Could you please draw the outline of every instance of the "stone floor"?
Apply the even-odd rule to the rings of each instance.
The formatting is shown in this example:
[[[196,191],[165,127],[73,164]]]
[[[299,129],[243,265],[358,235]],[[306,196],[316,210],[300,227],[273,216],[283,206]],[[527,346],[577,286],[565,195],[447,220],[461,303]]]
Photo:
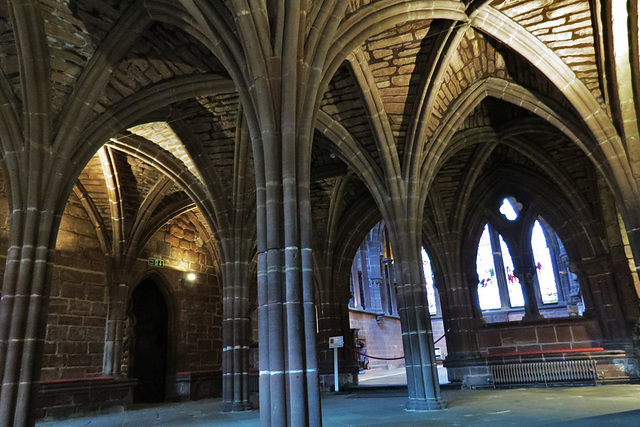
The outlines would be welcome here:
[[[406,371],[405,367],[395,368],[385,370],[366,370],[359,375],[359,384],[362,386],[380,386],[384,385],[393,386],[407,386]],[[447,369],[440,365],[438,365],[438,372],[439,382],[441,385],[448,384],[449,382],[447,374]]]
[[[640,385],[612,385],[494,390],[455,390],[444,386],[442,393],[448,409],[432,412],[408,412],[404,410],[407,395],[406,386],[384,386],[366,385],[350,392],[322,395],[323,423],[325,427],[360,426],[520,426],[640,426]],[[214,399],[178,404],[168,404],[120,413],[63,421],[38,423],[37,427],[133,427],[166,426],[170,427],[205,426],[237,427],[248,426],[259,426],[259,411],[240,413],[221,413],[221,400]],[[391,372],[392,377],[399,374]]]

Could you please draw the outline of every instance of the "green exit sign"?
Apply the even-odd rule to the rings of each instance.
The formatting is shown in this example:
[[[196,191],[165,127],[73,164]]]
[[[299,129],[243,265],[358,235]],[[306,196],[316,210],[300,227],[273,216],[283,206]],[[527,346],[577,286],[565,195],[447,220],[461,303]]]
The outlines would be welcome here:
[[[150,258],[148,260],[148,265],[154,267],[164,267],[164,260],[160,259]]]

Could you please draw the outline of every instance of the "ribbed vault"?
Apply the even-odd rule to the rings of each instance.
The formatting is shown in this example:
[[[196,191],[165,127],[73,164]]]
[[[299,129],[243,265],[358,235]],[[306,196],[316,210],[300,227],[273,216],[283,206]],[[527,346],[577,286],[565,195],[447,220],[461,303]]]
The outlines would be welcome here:
[[[521,195],[554,226],[575,262],[612,255],[620,237],[612,238],[612,218],[624,220],[630,248],[640,262],[640,152],[637,148],[638,86],[638,49],[637,6],[615,11],[607,2],[595,0],[539,1],[535,0],[331,0],[301,1],[114,0],[8,1],[0,5],[0,155],[9,228],[0,230],[7,250],[0,314],[0,425],[27,425],[39,364],[35,361],[51,279],[50,270],[59,226],[67,205],[85,210],[111,268],[123,276],[157,230],[181,214],[203,235],[223,281],[223,358],[225,410],[248,410],[248,307],[259,306],[263,423],[317,425],[321,420],[317,385],[315,297],[323,308],[323,335],[345,327],[345,292],[349,263],[363,235],[383,218],[397,259],[398,298],[407,354],[410,410],[442,408],[424,309],[424,286],[416,248],[426,241],[444,279],[443,300],[452,303],[449,322],[461,335],[451,341],[472,358],[474,318],[468,299],[469,262],[483,222],[491,217],[491,205],[501,192]],[[117,342],[119,322],[106,341]],[[109,363],[117,365],[115,349]]]

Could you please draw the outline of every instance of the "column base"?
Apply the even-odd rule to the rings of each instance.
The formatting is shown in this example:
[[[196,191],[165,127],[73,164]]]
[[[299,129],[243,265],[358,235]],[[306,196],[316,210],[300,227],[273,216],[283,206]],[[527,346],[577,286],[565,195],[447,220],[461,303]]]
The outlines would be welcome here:
[[[538,313],[528,313],[530,314],[525,314],[522,319],[522,321],[534,321],[544,319],[544,317],[542,314]]]
[[[222,412],[242,412],[250,410],[254,409],[253,408],[253,404],[249,401],[245,402],[223,402],[223,405]]]
[[[414,399],[410,398],[409,399],[405,408],[406,411],[416,412],[429,411],[441,410],[446,408],[446,402],[441,398]]]
[[[350,373],[340,372],[338,376],[338,382],[340,391],[344,391],[346,388],[350,388],[354,386],[358,385],[358,375],[356,370],[356,373]],[[319,377],[320,392],[333,392],[335,388],[335,381],[334,374],[320,374]]]

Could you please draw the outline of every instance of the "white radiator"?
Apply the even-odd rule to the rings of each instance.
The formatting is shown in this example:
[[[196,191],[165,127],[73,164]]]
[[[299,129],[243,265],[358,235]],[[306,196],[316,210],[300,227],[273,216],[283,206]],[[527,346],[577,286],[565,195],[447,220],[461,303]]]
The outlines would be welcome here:
[[[597,381],[596,360],[569,360],[567,361],[557,361],[526,363],[515,363],[500,365],[491,365],[490,369],[494,379],[494,385],[509,384],[547,383],[552,382],[577,381]]]

